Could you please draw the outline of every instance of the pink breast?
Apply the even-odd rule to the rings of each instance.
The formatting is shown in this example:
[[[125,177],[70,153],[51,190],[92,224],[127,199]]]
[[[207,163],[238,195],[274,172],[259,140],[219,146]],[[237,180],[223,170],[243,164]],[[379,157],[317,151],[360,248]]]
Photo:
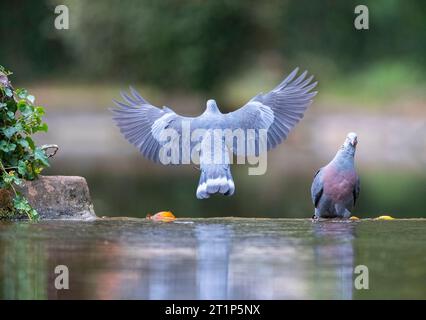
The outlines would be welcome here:
[[[325,195],[326,195],[334,201],[343,201],[347,199],[353,193],[353,189],[355,185],[356,181],[356,175],[355,171],[351,170],[338,170],[334,167],[330,166],[325,168],[323,178],[324,186],[323,191]]]

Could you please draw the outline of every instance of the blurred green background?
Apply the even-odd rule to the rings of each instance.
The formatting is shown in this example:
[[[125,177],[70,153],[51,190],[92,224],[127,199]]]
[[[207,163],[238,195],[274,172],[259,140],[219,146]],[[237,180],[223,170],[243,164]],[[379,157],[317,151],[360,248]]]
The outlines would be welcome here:
[[[142,216],[169,208],[179,217],[233,216],[310,217],[313,211],[310,198],[310,185],[314,172],[331,159],[349,130],[359,134],[357,163],[361,181],[361,196],[354,214],[360,217],[372,217],[387,213],[396,217],[426,217],[426,1],[379,0],[362,2],[369,7],[369,30],[355,30],[354,25],[356,1],[156,1],[68,0],[0,2],[0,64],[15,72],[12,79],[15,86],[27,86],[40,104],[46,106],[50,133],[38,137],[39,143],[58,143],[61,149],[46,174],[82,175],[88,178],[97,215]],[[113,98],[119,98],[119,91],[133,85],[153,104],[170,106],[179,114],[196,115],[203,111],[206,99],[215,98],[223,111],[230,111],[242,105],[259,92],[269,90],[296,66],[309,70],[319,82],[319,93],[303,121],[293,130],[287,141],[269,154],[268,170],[265,176],[247,176],[247,166],[233,166],[237,194],[231,198],[217,197],[202,202],[194,197],[200,173],[192,167],[170,168],[152,164],[140,156],[121,136],[112,122],[108,109]],[[54,8],[60,4],[69,6],[70,30],[56,30]]]

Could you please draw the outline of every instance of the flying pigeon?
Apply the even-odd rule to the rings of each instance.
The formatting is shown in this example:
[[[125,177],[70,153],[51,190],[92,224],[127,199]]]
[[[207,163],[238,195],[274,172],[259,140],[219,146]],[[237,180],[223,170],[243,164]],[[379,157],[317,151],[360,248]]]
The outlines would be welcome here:
[[[290,131],[301,119],[317,92],[312,90],[318,82],[312,82],[313,76],[307,77],[307,70],[297,77],[298,67],[271,91],[265,94],[259,93],[243,106],[233,112],[221,113],[214,99],[207,100],[206,109],[199,117],[192,117],[180,116],[168,107],[158,108],[151,104],[132,88],[130,88],[132,96],[122,92],[124,103],[114,100],[118,108],[111,109],[114,114],[113,119],[126,139],[140,150],[143,156],[155,162],[168,163],[165,159],[172,154],[173,164],[187,163],[184,152],[177,152],[171,151],[164,154],[164,148],[172,143],[182,150],[185,146],[190,149],[186,156],[198,147],[199,152],[199,162],[201,174],[196,194],[197,198],[202,199],[208,198],[213,194],[218,193],[230,196],[235,192],[235,185],[231,174],[229,158],[231,154],[244,156],[257,155],[262,151],[270,150],[286,139]],[[214,135],[218,128],[224,131],[242,130],[246,133],[247,145],[240,150],[235,145],[235,140],[230,144],[222,143],[225,137]],[[192,135],[200,131],[204,132],[199,138],[184,144],[183,136],[187,127]],[[220,142],[220,147],[213,148],[211,141],[212,137]],[[255,143],[255,148],[249,149],[249,141]],[[248,137],[249,130],[254,130],[255,134]],[[208,161],[217,156],[221,161]],[[265,132],[266,139],[262,139],[261,131]],[[176,135],[169,133],[174,131]]]
[[[360,188],[360,180],[356,172],[354,162],[354,157],[358,141],[356,133],[352,132],[347,135],[343,144],[331,162],[316,172],[311,188],[311,194],[315,209],[314,218],[349,218],[351,214],[350,210],[354,207],[359,196]]]

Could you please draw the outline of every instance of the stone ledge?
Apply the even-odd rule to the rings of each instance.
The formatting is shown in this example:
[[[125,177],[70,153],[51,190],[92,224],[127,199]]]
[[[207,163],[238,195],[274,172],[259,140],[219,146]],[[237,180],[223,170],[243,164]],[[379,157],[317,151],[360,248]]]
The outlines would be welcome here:
[[[40,219],[79,220],[93,220],[97,218],[93,207],[88,186],[85,178],[77,176],[41,176],[33,181],[25,181],[23,186],[18,188],[21,193],[27,198],[29,202],[39,213]],[[5,204],[4,190],[1,198],[2,200],[0,204],[3,208]]]

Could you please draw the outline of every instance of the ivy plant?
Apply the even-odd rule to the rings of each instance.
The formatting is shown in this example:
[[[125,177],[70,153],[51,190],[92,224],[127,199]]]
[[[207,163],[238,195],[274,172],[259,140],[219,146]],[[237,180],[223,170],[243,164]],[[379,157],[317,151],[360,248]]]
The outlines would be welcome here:
[[[21,194],[16,187],[22,185],[23,180],[34,180],[43,169],[49,166],[47,153],[40,147],[36,146],[31,136],[38,132],[47,132],[48,128],[47,124],[43,122],[44,108],[34,104],[35,98],[24,89],[20,88],[14,89],[8,77],[13,74],[0,65],[0,189],[8,190],[12,192],[13,196],[8,214],[14,216],[26,215],[30,220],[34,220],[38,219],[38,213]]]

